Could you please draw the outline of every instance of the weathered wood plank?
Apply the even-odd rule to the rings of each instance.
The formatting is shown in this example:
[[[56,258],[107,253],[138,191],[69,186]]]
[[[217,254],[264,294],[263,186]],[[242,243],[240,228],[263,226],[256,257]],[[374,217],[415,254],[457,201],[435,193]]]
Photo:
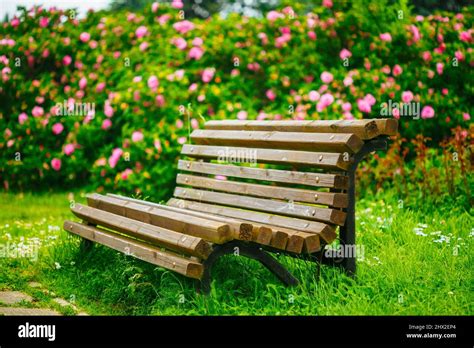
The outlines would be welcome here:
[[[204,211],[215,214],[225,216],[271,225],[283,227],[291,229],[295,229],[303,232],[317,234],[321,236],[327,243],[331,243],[336,239],[337,235],[333,227],[323,223],[278,215],[246,210],[191,201],[173,198],[167,202],[168,205],[188,209],[199,211]]]
[[[224,120],[213,120],[206,122],[205,129],[222,130],[268,131],[293,132],[339,133],[351,133],[355,134],[364,140],[371,139],[381,135],[387,135],[389,136],[396,135],[398,127],[398,121],[395,119],[366,119],[362,120],[323,120],[301,121],[292,120],[274,121],[258,121]]]
[[[363,142],[357,135],[348,133],[339,134],[331,133],[313,133],[291,132],[259,131],[225,130],[208,130],[197,129],[192,132],[191,137],[193,143],[200,145],[209,145],[265,148],[295,150],[344,153],[343,152],[355,153],[359,151],[363,145]]]
[[[201,190],[189,188],[176,187],[174,193],[175,197],[179,198],[218,204],[250,209],[277,214],[308,219],[340,225],[344,225],[346,216],[346,213],[340,210],[312,206],[301,204],[258,198],[247,196],[236,195],[218,192]]]
[[[201,218],[219,222],[224,223],[229,226],[229,230],[232,236],[236,239],[248,241],[252,240],[253,226],[249,221],[245,221],[201,212],[191,210],[181,209],[181,208],[158,204],[149,201],[145,201],[123,196],[114,194],[107,194],[107,197],[112,197],[124,201],[139,203],[148,206],[176,212]]]
[[[174,251],[199,257],[204,259],[207,258],[211,251],[211,245],[201,238],[187,235],[145,223],[97,209],[80,204],[76,204],[71,210],[76,216],[86,221],[112,229],[163,247]]]
[[[347,207],[348,201],[348,197],[346,193],[322,192],[311,190],[256,184],[247,183],[228,180],[219,180],[201,176],[196,176],[185,174],[178,174],[176,183],[201,188],[259,197],[280,199],[288,201],[303,202],[326,205],[341,208]]]
[[[255,168],[232,165],[218,164],[195,161],[179,160],[178,165],[178,169],[185,171],[214,175],[218,175],[275,182],[290,184],[297,184],[318,187],[326,187],[338,189],[348,189],[348,178],[346,175],[319,173],[314,173],[295,171],[291,171],[272,169]]]
[[[89,240],[109,247],[123,253],[176,272],[188,277],[196,279],[201,279],[204,267],[201,263],[188,259],[168,251],[166,252],[150,245],[139,241],[98,228],[70,221],[64,221],[64,229],[69,232],[77,235]]]
[[[175,212],[168,209],[163,209],[163,206],[159,205],[153,207],[140,203],[127,201],[94,193],[87,195],[87,199],[89,206],[113,213],[170,230],[189,235],[201,238],[212,243],[221,244],[230,241],[234,239],[230,232],[229,225],[224,223],[198,217],[180,212]]]
[[[184,144],[181,153],[190,157],[200,158],[215,159],[226,162],[245,163],[262,163],[294,165],[318,167],[318,168],[338,170],[348,170],[351,163],[351,158],[348,154],[338,153],[300,151],[287,150],[255,148],[235,147],[226,147]]]

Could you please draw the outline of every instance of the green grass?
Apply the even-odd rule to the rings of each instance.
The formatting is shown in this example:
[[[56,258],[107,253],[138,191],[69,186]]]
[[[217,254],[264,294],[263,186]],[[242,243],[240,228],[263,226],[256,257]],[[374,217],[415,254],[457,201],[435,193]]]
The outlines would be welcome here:
[[[102,246],[95,246],[90,253],[81,252],[79,239],[62,230],[62,221],[73,218],[69,210],[71,196],[65,193],[30,195],[0,193],[0,246],[37,243],[39,252],[38,259],[0,257],[0,289],[23,290],[38,299],[33,306],[56,308],[51,296],[26,286],[29,281],[39,281],[55,295],[67,299],[75,299],[76,306],[90,314],[105,315],[474,315],[473,276],[473,219],[467,212],[448,206],[437,206],[412,209],[399,207],[397,199],[390,191],[358,200],[357,211],[358,242],[365,249],[364,259],[358,262],[358,277],[354,280],[347,277],[338,269],[322,266],[320,279],[314,277],[315,265],[283,256],[278,257],[302,283],[296,287],[286,288],[271,274],[257,262],[239,256],[227,256],[218,262],[213,270],[214,280],[211,296],[206,297],[196,293],[193,281],[174,273],[132,258]],[[76,201],[85,201],[77,193]],[[66,314],[75,314],[61,309]]]

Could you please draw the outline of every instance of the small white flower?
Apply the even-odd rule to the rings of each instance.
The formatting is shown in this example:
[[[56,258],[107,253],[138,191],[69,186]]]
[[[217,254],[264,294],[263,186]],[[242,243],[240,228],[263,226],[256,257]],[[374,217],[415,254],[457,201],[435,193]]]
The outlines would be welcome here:
[[[60,269],[61,267],[61,265],[57,262],[55,262],[55,267],[56,269]]]

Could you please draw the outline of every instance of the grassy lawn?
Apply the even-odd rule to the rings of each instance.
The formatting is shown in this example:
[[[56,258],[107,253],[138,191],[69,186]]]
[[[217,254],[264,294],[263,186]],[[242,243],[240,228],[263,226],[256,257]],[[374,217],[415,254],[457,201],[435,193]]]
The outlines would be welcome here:
[[[399,206],[397,198],[389,192],[358,200],[357,213],[358,242],[365,249],[364,259],[358,262],[358,276],[356,280],[346,277],[339,270],[323,266],[320,279],[314,277],[315,266],[302,261],[280,256],[281,260],[302,283],[296,287],[286,288],[262,266],[254,261],[236,256],[228,256],[217,263],[213,271],[214,279],[212,294],[208,297],[196,294],[193,281],[176,274],[132,258],[102,246],[98,246],[88,253],[81,252],[79,240],[62,230],[62,222],[66,219],[75,219],[69,211],[70,193],[37,194],[0,194],[0,252],[8,246],[10,254],[0,258],[0,290],[23,290],[39,299],[35,306],[56,308],[51,295],[46,295],[27,286],[30,281],[40,282],[57,296],[75,301],[76,305],[90,314],[105,315],[358,315],[474,315],[474,297],[473,220],[469,213],[453,207],[442,206],[414,209]],[[11,257],[12,247],[22,248],[33,243],[39,247],[38,259]],[[86,200],[77,192],[75,198],[79,203]]]

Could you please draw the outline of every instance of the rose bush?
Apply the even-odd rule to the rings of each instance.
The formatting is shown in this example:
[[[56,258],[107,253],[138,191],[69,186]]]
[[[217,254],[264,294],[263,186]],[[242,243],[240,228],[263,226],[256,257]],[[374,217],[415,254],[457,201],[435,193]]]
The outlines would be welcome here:
[[[371,29],[351,11],[340,11],[328,0],[322,6],[305,15],[297,5],[270,12],[260,19],[231,14],[226,20],[214,15],[211,19],[187,21],[176,3],[170,5],[154,4],[140,13],[120,12],[113,15],[104,11],[90,12],[82,19],[74,19],[73,12],[41,8],[25,9],[20,17],[3,23],[0,28],[0,70],[1,180],[5,188],[71,187],[88,183],[100,190],[138,191],[161,200],[169,195],[176,172],[176,162],[182,144],[186,142],[189,130],[212,118],[231,119],[325,119],[382,117],[391,103],[420,103],[420,118],[407,117],[394,106],[387,117],[400,118],[402,136],[412,140],[418,133],[430,137],[435,145],[456,126],[466,127],[472,114],[473,18],[472,6],[459,13],[441,13],[426,17],[406,15],[393,32]],[[89,110],[76,111],[83,103],[89,103]]]

